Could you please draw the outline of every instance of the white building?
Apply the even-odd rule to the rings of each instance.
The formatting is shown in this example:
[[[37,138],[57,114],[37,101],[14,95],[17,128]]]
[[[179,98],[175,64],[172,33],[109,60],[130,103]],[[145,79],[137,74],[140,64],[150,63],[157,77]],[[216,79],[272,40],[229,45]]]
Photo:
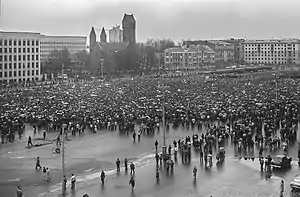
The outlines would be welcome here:
[[[114,42],[123,42],[123,30],[120,29],[120,25],[116,26],[109,30],[109,42],[113,43]]]
[[[40,76],[40,33],[14,32],[0,32],[0,82],[5,82],[30,81],[39,80]]]
[[[294,64],[300,64],[300,40],[296,39],[285,39],[277,40],[274,39],[270,40],[247,40],[242,43],[243,47],[244,55],[244,62],[248,63],[259,64],[286,64],[290,65]]]
[[[74,57],[75,54],[80,51],[88,49],[87,48],[86,41],[86,37],[82,36],[50,36],[42,35],[41,38],[41,61],[43,61],[47,60],[49,56],[52,52],[56,50],[59,51],[66,49],[70,52],[71,57]]]

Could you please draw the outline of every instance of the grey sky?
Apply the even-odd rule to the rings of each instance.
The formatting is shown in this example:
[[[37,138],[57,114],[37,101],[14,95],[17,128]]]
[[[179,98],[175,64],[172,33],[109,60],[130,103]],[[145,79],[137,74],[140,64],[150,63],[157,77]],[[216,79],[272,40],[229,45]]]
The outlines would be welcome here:
[[[0,24],[0,29],[6,31],[33,31],[56,35],[88,35],[92,25],[97,27],[99,35],[100,28],[103,26],[108,29],[117,24],[120,24],[124,13],[133,13],[137,22],[137,41],[145,41],[147,38],[168,37],[176,41],[183,39],[214,39],[234,37],[239,38],[266,38],[299,37],[300,33],[300,27],[299,23],[300,15],[300,0],[129,0],[22,0],[2,0]]]

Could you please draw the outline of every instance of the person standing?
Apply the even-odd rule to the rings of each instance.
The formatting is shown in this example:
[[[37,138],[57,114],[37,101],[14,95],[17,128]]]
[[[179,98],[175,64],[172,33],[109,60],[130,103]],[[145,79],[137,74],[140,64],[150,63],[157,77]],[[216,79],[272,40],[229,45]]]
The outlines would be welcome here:
[[[154,144],[155,145],[156,153],[158,152],[158,141],[156,140]]]
[[[28,138],[28,143],[27,147],[32,147],[33,146],[32,141],[32,139],[30,135]]]

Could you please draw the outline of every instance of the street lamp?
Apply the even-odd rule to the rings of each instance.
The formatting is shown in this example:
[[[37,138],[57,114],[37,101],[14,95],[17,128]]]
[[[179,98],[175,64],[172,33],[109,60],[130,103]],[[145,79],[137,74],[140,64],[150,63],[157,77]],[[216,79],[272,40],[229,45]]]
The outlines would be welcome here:
[[[62,195],[64,196],[66,194],[66,190],[65,175],[65,159],[64,144],[64,129],[65,129],[67,125],[65,124],[63,124],[62,127],[62,145],[61,147],[62,151],[61,149],[62,155]]]

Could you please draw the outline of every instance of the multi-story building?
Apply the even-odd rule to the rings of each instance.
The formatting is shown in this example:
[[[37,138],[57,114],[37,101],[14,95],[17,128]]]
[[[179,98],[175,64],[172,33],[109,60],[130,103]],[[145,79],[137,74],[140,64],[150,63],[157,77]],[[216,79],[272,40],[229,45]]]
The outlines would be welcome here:
[[[165,67],[171,69],[191,68],[195,68],[200,66],[206,63],[214,63],[214,54],[213,50],[206,46],[202,46],[200,45],[199,46],[181,47],[177,47],[166,49],[164,52],[164,59]]]
[[[184,45],[189,47],[190,46],[194,46],[203,45],[207,46],[213,50],[214,52],[214,60],[216,65],[221,65],[218,67],[222,67],[227,63],[234,61],[234,55],[235,53],[234,46],[233,44],[218,40],[208,40],[202,41],[204,40],[199,40],[197,41],[185,41]]]
[[[0,32],[0,82],[11,82],[32,81],[39,80],[40,76],[40,33],[18,32]]]
[[[246,40],[243,44],[244,58],[244,62],[248,63],[257,64],[285,64],[289,65],[296,64],[300,64],[300,40],[296,39],[283,39],[279,40],[273,39],[271,40]]]
[[[109,30],[109,41],[110,43],[114,43],[123,42],[123,30],[120,29],[120,25],[116,26]]]
[[[243,61],[243,54],[244,54],[243,50],[243,46],[242,43],[246,40],[242,39],[237,39],[231,38],[227,40],[223,40],[223,41],[228,43],[233,44],[234,48],[234,61],[237,62],[242,63]]]
[[[41,62],[46,61],[51,53],[56,50],[59,51],[66,49],[70,52],[71,58],[74,58],[74,56],[77,52],[82,51],[87,49],[86,42],[86,37],[82,36],[51,36],[41,35]]]

